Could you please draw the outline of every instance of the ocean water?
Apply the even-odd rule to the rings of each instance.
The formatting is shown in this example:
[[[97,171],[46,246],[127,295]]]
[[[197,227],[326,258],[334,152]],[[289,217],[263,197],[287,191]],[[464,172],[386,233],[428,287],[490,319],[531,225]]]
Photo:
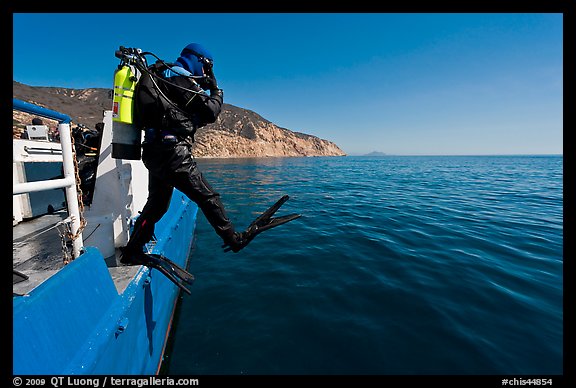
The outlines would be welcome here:
[[[241,229],[285,193],[292,197],[277,214],[302,213],[302,218],[262,234],[240,253],[223,253],[220,240],[200,212],[189,268],[196,277],[191,296],[182,296],[165,365],[166,374],[221,375],[480,375],[521,374],[542,375],[563,374],[563,156],[390,156],[386,157],[343,157],[198,160],[199,168],[220,194],[232,221]]]

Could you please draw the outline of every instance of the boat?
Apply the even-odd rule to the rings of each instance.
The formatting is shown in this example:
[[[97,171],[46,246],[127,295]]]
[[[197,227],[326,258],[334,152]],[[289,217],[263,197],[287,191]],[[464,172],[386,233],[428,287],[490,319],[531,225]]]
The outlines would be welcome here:
[[[160,374],[181,290],[158,270],[141,265],[127,266],[119,264],[119,248],[127,243],[131,228],[146,200],[148,174],[141,160],[114,159],[111,150],[113,125],[112,111],[104,111],[100,146],[95,158],[90,201],[80,194],[83,185],[78,172],[79,159],[70,128],[71,118],[64,114],[13,98],[13,109],[58,121],[60,144],[43,139],[13,139],[13,375],[155,375]],[[165,256],[184,268],[188,266],[198,207],[178,190],[174,190],[169,209],[156,226],[154,239],[146,245],[149,252]],[[50,168],[38,175],[46,179],[30,181],[29,174],[20,172],[38,171],[41,163]],[[31,194],[41,192],[52,193],[34,199]],[[37,203],[35,212],[29,212],[31,201]]]

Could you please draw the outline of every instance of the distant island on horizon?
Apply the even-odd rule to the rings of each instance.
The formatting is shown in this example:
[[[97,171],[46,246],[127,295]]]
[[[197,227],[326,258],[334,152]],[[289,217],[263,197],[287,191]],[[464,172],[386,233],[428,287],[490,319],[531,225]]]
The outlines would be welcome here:
[[[374,151],[369,153],[361,155],[359,156],[388,156],[387,154],[379,151]]]

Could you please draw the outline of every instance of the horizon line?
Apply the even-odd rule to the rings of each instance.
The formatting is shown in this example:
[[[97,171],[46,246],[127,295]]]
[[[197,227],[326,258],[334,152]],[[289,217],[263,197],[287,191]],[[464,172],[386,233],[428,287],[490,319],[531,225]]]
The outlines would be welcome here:
[[[348,153],[344,156],[358,156],[377,157],[400,156],[563,156],[563,153],[491,153],[481,154],[477,153],[465,154],[425,154],[427,153],[419,154],[413,154],[409,153],[403,154],[394,154],[382,153],[382,155],[370,155],[370,153]]]

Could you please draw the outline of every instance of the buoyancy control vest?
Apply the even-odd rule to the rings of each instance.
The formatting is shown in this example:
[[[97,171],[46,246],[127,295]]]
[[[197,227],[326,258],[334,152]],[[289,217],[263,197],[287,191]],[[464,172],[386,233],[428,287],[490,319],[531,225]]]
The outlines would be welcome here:
[[[195,119],[195,115],[184,111],[177,105],[172,95],[175,91],[175,87],[165,80],[162,73],[169,67],[164,63],[157,62],[148,67],[148,71],[143,73],[135,89],[134,112],[134,124],[142,130],[146,130],[150,129],[168,131],[182,138],[191,137],[193,142],[193,137],[198,125]]]

